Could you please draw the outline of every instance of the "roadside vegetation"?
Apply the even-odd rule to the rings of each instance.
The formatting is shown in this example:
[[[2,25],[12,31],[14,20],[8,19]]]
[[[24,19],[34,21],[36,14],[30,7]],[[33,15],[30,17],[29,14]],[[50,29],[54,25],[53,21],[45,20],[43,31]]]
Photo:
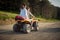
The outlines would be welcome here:
[[[0,11],[0,20],[12,19],[14,19],[17,14],[16,13],[8,12]]]
[[[16,21],[14,19],[16,15],[19,15],[16,13],[10,12],[0,11],[0,25],[5,24],[12,24]],[[41,22],[55,22],[60,20],[54,19],[48,19],[40,17],[36,17],[37,20]]]
[[[56,22],[60,21],[60,20],[56,19],[48,19],[40,17],[41,18],[36,18],[38,21],[43,22]]]
[[[17,16],[18,14],[11,12],[0,11],[0,25],[12,24],[15,22],[14,17],[15,19],[16,14]]]

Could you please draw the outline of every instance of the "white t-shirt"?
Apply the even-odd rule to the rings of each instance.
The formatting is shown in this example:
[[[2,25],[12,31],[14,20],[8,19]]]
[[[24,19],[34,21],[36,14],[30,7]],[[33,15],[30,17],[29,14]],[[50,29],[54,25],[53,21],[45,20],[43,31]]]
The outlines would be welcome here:
[[[21,16],[26,19],[29,19],[28,12],[26,8],[24,8],[20,10],[20,16]]]

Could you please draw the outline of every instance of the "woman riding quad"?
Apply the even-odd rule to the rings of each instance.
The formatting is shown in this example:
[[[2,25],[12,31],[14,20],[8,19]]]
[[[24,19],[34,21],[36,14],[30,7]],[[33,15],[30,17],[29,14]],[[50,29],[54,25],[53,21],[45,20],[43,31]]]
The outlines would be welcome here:
[[[33,18],[34,17],[32,13],[31,14],[29,6],[26,10],[26,4],[23,3],[21,8],[20,11],[20,16],[16,16],[16,19],[19,20],[17,24],[13,26],[16,26],[12,29],[15,31],[18,31],[23,30],[23,32],[29,33],[30,32],[32,27],[35,28],[33,29],[37,31],[37,26],[38,28],[37,21],[35,21],[32,19],[30,19],[30,14]],[[18,28],[18,26],[19,26],[19,27]]]

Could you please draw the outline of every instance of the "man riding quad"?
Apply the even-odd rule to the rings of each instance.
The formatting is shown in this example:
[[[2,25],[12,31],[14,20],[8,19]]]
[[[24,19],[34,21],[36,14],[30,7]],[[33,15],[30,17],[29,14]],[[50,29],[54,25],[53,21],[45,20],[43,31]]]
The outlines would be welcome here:
[[[29,6],[27,10],[26,7],[26,5],[24,4],[22,4],[22,6],[20,10],[20,15],[15,17],[15,19],[17,22],[13,27],[13,31],[17,32],[21,32],[21,31],[25,33],[30,33],[32,29],[33,28],[36,32],[38,29],[38,21],[34,19],[36,17],[32,15],[30,11],[30,10]],[[32,17],[32,19],[30,19],[30,14]]]

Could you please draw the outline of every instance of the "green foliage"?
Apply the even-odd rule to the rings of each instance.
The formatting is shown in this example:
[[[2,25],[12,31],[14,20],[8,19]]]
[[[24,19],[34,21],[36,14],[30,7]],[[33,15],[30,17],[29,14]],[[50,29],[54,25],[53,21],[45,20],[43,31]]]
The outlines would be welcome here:
[[[59,9],[58,7],[56,10],[55,6],[51,5],[49,1],[47,0],[41,0],[43,1],[37,0],[0,0],[0,10],[12,11],[13,13],[13,11],[19,13],[19,9],[22,2],[23,4],[23,2],[30,6],[31,10],[32,13],[36,16],[41,16],[45,18],[56,18],[60,19],[60,14],[59,16],[60,13],[56,11],[60,10]],[[4,16],[5,16],[5,15],[4,14]]]
[[[40,17],[35,19],[39,20],[37,21],[44,22],[59,22],[60,20],[54,19],[48,19]]]
[[[23,4],[24,3],[27,3],[29,1],[27,0],[21,0]]]
[[[6,12],[0,11],[0,20],[12,19],[14,19],[17,14],[12,13],[8,12]]]

